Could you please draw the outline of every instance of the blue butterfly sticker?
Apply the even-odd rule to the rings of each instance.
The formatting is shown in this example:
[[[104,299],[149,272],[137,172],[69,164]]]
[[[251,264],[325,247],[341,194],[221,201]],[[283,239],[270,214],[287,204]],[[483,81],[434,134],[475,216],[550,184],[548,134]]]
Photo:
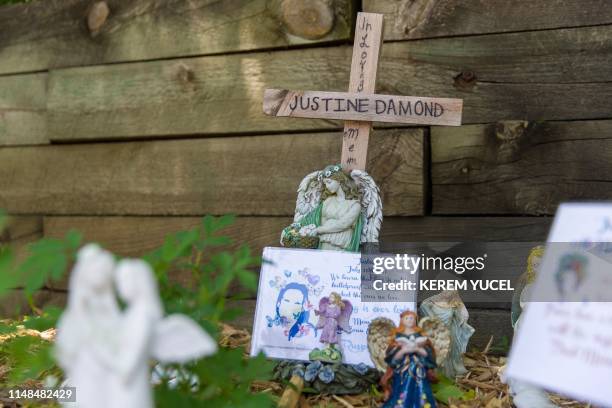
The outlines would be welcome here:
[[[266,316],[267,324],[268,327],[277,326],[281,325],[281,319],[278,315],[276,318],[271,318],[270,316]]]

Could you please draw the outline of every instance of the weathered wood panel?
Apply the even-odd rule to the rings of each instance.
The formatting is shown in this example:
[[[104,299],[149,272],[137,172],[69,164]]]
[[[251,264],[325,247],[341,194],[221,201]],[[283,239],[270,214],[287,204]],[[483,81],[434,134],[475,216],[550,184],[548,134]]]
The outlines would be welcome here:
[[[0,230],[0,243],[11,243],[22,240],[35,240],[42,236],[43,232],[43,217],[37,216],[10,216],[4,231]]]
[[[475,272],[470,277],[474,279],[492,277],[515,280],[525,270],[527,254],[534,245],[533,241],[544,241],[550,218],[542,217],[385,217],[381,233],[381,249],[387,252],[403,252],[407,247],[405,243],[436,241],[452,242],[469,241],[471,246],[462,250],[465,256],[467,251],[489,254],[489,262],[482,276]],[[117,255],[139,257],[161,246],[166,235],[198,226],[201,217],[175,217],[47,216],[44,220],[45,237],[63,237],[72,228],[83,233],[85,242],[96,242]],[[235,224],[224,230],[224,234],[234,239],[234,249],[243,244],[249,245],[254,254],[261,254],[264,246],[278,246],[280,231],[291,222],[292,217],[239,217]],[[481,297],[478,305],[494,308],[509,308],[509,298],[499,301],[492,299],[485,303]],[[177,281],[186,281],[190,275],[178,272],[171,275]],[[475,241],[530,241],[521,243],[495,244]],[[54,286],[66,289],[66,281]],[[432,249],[441,251],[446,249],[428,245]]]
[[[390,242],[420,242],[435,241],[442,242],[479,241],[502,242],[522,242],[545,241],[548,235],[548,231],[552,221],[552,217],[455,217],[428,216],[424,217],[385,217],[383,224],[381,236],[383,241]]]
[[[34,74],[18,76],[0,77],[0,146],[7,145],[19,145],[42,144],[48,143],[47,134],[46,96],[47,74]],[[0,67],[4,63],[0,57]]]
[[[15,258],[16,262],[21,262],[29,254],[28,245],[42,238],[43,236],[43,218],[39,216],[11,216],[4,231],[0,231],[0,246],[6,245],[11,247]]]
[[[481,350],[486,346],[491,336],[494,336],[494,345],[504,337],[512,340],[513,332],[509,311],[479,309],[469,308],[470,317],[469,322],[476,330],[469,343],[468,350],[475,348]],[[235,327],[249,330],[249,333],[252,329],[255,312],[255,300],[236,300],[228,302],[228,307],[243,310],[242,314],[230,323]]]
[[[60,67],[90,65],[122,61],[134,61],[173,57],[211,54],[345,40],[349,39],[354,12],[351,0],[335,0],[331,3],[320,0],[300,4],[290,0],[256,0],[247,2],[239,0],[106,0],[110,13],[106,19],[102,14],[90,16],[93,2],[84,0],[47,0],[28,4],[0,8],[0,74],[43,70]]]
[[[8,292],[4,297],[0,298],[0,318],[4,319],[11,318],[19,318],[25,315],[32,315],[34,312],[30,306],[24,294],[23,290],[17,289]],[[63,291],[48,290],[42,289],[33,294],[33,304],[38,308],[43,308],[52,306],[59,307],[64,307],[67,300],[67,293]]]
[[[364,11],[384,13],[385,25],[385,40],[412,39],[520,31],[587,26],[612,23],[612,11],[607,0],[542,0],[538,1],[524,0],[460,0],[401,0],[397,1],[379,0],[363,0]]]
[[[293,215],[297,187],[303,176],[339,159],[342,135],[338,133],[283,135],[119,143],[60,145],[0,149],[0,207],[14,214],[69,214],[80,215],[95,214],[118,215],[190,215],[236,213],[242,215]],[[379,185],[386,215],[419,215],[423,213],[424,182],[423,167],[424,135],[421,129],[379,131],[372,140],[367,168]]]
[[[532,123],[522,122],[505,122],[497,124],[466,126],[454,129],[431,128],[433,214],[553,214],[560,202],[571,200],[612,200],[612,120],[601,121]]]
[[[385,217],[380,236],[382,242],[416,242],[439,241],[449,242],[462,241],[545,241],[551,220],[549,217]],[[202,217],[82,216],[45,216],[44,221],[45,236],[61,238],[72,228],[83,234],[85,242],[96,242],[119,256],[140,256],[161,246],[166,235],[198,226]],[[254,253],[261,253],[264,246],[278,246],[280,231],[292,221],[292,217],[238,217],[235,224],[222,231],[234,240],[233,248],[243,244],[249,245]]]
[[[84,242],[96,242],[108,250],[120,256],[139,257],[161,246],[168,234],[197,227],[201,223],[202,217],[110,217],[106,216],[96,217],[83,216],[77,217],[55,216],[46,216],[44,220],[45,236],[54,237],[63,237],[71,228],[83,233]],[[244,244],[249,245],[254,254],[261,254],[264,246],[278,246],[281,230],[292,222],[293,217],[238,217],[235,223],[219,233],[231,237],[235,243],[229,247],[235,249]]]
[[[348,82],[351,48],[347,46],[276,52],[206,57],[56,70],[49,75],[49,138],[57,141],[197,134],[218,134],[309,129],[341,128],[340,122],[327,120],[275,118],[266,117],[261,110],[264,88],[311,89],[343,91]],[[384,45],[379,68],[378,93],[460,98],[464,100],[463,123],[485,123],[507,119],[540,120],[592,119],[608,117],[612,90],[609,74],[612,63],[612,25],[583,28],[389,43]]]

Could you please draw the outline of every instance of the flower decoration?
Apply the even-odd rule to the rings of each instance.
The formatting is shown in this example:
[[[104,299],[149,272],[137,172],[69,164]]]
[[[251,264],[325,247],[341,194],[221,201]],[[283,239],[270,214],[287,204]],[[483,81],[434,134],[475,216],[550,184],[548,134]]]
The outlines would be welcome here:
[[[335,376],[335,374],[331,366],[327,365],[326,364],[319,372],[318,378],[323,382],[327,384],[328,384],[334,380]]]
[[[314,380],[319,372],[323,364],[319,361],[314,361],[307,366],[304,375],[304,380],[309,382]]]
[[[368,372],[369,368],[366,364],[362,363],[360,363],[356,365],[353,365],[353,367],[359,374],[364,375]]]

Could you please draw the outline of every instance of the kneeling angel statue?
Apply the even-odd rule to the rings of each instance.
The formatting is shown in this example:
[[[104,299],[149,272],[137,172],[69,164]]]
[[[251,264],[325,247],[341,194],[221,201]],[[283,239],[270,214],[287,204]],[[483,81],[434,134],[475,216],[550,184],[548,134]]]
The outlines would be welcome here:
[[[299,185],[294,220],[293,224],[285,228],[281,235],[281,245],[287,247],[335,250],[357,252],[361,244],[366,242],[377,243],[382,219],[382,205],[378,188],[372,177],[364,171],[354,170],[349,174],[345,173],[340,165],[331,165],[322,170],[313,172],[306,176]]]

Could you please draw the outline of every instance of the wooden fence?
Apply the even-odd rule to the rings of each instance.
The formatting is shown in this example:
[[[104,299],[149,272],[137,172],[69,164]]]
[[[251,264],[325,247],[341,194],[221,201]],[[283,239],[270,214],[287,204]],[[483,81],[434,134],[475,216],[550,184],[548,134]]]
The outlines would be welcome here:
[[[270,118],[261,113],[264,87],[346,91],[352,48],[351,28],[358,10],[385,13],[385,39],[380,60],[377,93],[463,98],[464,126],[458,128],[377,126],[370,143],[368,169],[381,186],[385,217],[381,239],[392,241],[457,240],[540,241],[545,238],[551,217],[560,201],[612,199],[612,10],[605,0],[486,0],[363,0],[362,4],[348,0],[167,0],[109,0],[104,4],[81,0],[48,0],[0,8],[0,207],[17,216],[2,239],[22,244],[42,236],[60,236],[73,227],[120,255],[139,255],[159,245],[165,234],[195,225],[203,214],[236,213],[240,219],[228,232],[238,241],[250,244],[255,251],[277,243],[279,232],[292,216],[297,184],[306,173],[339,160],[342,124],[336,121]],[[486,341],[490,333],[511,335],[506,310],[474,310],[472,314],[477,330],[476,345]],[[521,260],[510,266],[515,277],[525,268]]]

